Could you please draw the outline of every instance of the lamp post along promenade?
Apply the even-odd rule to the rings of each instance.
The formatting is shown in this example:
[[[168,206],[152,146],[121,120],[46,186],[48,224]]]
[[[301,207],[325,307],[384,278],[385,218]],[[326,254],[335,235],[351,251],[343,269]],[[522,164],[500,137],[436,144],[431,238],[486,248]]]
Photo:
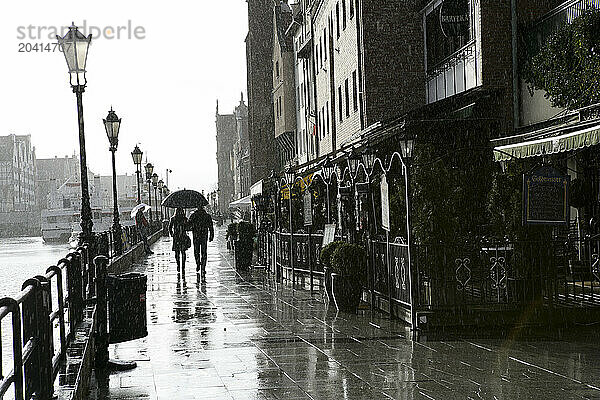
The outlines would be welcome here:
[[[158,182],[158,190],[159,198],[160,200],[158,204],[160,204],[159,220],[161,221],[164,219],[163,216],[163,208],[162,204],[163,196],[164,183],[162,179],[161,178]]]
[[[116,254],[118,255],[122,254],[122,239],[121,241],[122,231],[119,218],[117,187],[117,178],[115,162],[115,155],[118,145],[118,136],[120,128],[121,120],[112,109],[112,106],[106,118],[103,121],[110,145],[109,151],[110,150],[112,157],[113,189],[113,203],[114,203],[112,231],[113,235],[113,248]]]
[[[157,196],[158,176],[156,173],[153,173],[151,179],[154,192],[155,212],[155,216],[157,221],[159,220],[158,203]]]
[[[153,172],[153,166],[150,162],[145,165],[146,179],[148,186],[148,204],[150,208],[149,212],[150,222],[153,222],[152,206],[151,193],[151,180]]]
[[[131,154],[132,156],[133,161],[136,167],[137,189],[137,203],[140,204],[141,202],[141,169],[142,157],[143,153],[139,148],[137,144]]]
[[[79,240],[80,244],[86,243],[93,246],[94,240],[92,214],[90,204],[87,170],[84,125],[82,95],[87,84],[86,73],[86,64],[89,46],[91,42],[92,35],[84,36],[73,23],[64,37],[56,36],[60,47],[65,57],[68,67],[70,78],[70,84],[76,96],[78,118],[80,157],[81,189],[82,200],[81,211],[81,220],[80,224],[82,231]]]
[[[285,178],[288,186],[289,202],[289,217],[290,239],[290,264],[292,275],[292,286],[294,289],[295,281],[295,264],[294,260],[293,237],[293,223],[292,200],[292,189],[295,183],[295,172],[290,166],[285,172]]]

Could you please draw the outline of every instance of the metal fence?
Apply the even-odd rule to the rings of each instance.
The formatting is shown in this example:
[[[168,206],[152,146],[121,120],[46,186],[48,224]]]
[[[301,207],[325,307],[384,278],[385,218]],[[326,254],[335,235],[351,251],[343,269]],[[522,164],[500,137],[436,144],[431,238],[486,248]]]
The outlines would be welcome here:
[[[94,271],[90,249],[86,245],[78,248],[59,261],[57,265],[49,267],[44,275],[39,275],[25,281],[22,287],[22,291],[13,298],[4,298],[0,300],[0,320],[10,315],[12,320],[12,370],[5,374],[1,369],[0,397],[4,397],[10,387],[14,386],[15,399],[29,399],[33,397],[45,399],[52,397],[53,383],[58,373],[60,361],[65,355],[68,344],[72,339],[77,325],[83,320],[86,301],[94,296]],[[58,328],[58,342],[54,337]],[[2,363],[0,351],[0,369]]]
[[[426,310],[445,310],[468,307],[503,309],[516,309],[533,305],[581,307],[600,307],[600,236],[573,240],[525,241],[486,240],[469,243],[447,243],[414,246],[412,257],[412,271],[409,262],[409,248],[405,244],[370,241],[368,247],[367,279],[364,289],[372,295],[372,299],[378,297],[405,309]],[[273,272],[293,269],[294,273],[306,273],[323,276],[323,268],[319,259],[322,235],[294,234],[292,244],[289,233],[271,232],[261,232],[258,239],[258,258]]]
[[[12,351],[12,367],[10,371],[3,371],[3,354],[1,345],[6,333],[0,330],[0,399],[4,397],[10,388],[14,387],[14,396],[15,400],[35,399],[51,399],[55,380],[59,372],[68,347],[74,336],[76,328],[83,320],[86,306],[95,302],[96,296],[96,271],[93,261],[95,255],[100,254],[116,256],[112,237],[110,232],[96,234],[97,249],[90,248],[86,245],[78,247],[55,265],[48,268],[44,275],[39,275],[25,281],[20,292],[14,298],[7,297],[0,299],[0,323],[10,316]],[[134,227],[126,227],[126,244],[131,247],[140,241]],[[156,232],[159,227],[153,227],[151,232]]]
[[[411,301],[410,290],[411,286],[409,280],[410,278],[408,258],[408,245],[393,243],[388,243],[380,241],[372,241],[370,244],[370,251],[369,282],[371,292],[376,296],[386,298],[390,303],[394,302],[406,307],[410,307]]]
[[[600,306],[600,266],[599,257],[600,241],[595,238],[585,238],[580,240],[533,241],[501,241],[470,244],[446,244],[417,246],[415,265],[418,275],[418,305],[425,308],[451,307],[469,305],[501,305],[524,306],[532,304],[582,306]]]

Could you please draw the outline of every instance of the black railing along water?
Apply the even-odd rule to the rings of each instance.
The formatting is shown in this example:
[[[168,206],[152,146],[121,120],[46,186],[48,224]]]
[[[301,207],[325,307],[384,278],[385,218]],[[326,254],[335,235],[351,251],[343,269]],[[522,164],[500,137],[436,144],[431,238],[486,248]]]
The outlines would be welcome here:
[[[12,369],[6,373],[3,369],[3,354],[0,346],[0,400],[14,387],[14,400],[24,400],[28,399],[49,400],[53,397],[54,381],[59,373],[69,345],[73,339],[77,327],[84,319],[87,306],[96,303],[96,273],[93,261],[95,255],[88,246],[84,245],[71,252],[54,266],[47,268],[45,274],[36,276],[25,281],[20,292],[12,298],[8,297],[0,299],[0,323],[10,315],[12,331]],[[113,258],[117,256],[114,244],[116,239],[110,231],[97,234],[97,254],[102,254]],[[135,227],[123,227],[124,252],[138,243],[140,239]],[[152,226],[151,232],[155,233],[161,229],[160,225]],[[4,338],[4,332],[0,331],[0,339]]]

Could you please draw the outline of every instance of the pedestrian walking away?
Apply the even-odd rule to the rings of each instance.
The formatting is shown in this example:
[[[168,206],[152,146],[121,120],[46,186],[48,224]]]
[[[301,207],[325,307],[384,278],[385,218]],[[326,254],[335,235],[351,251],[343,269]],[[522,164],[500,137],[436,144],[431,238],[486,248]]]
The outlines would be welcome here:
[[[169,225],[169,233],[172,238],[172,249],[175,253],[175,257],[177,265],[177,269],[178,273],[181,272],[183,279],[185,279],[186,250],[191,247],[191,241],[186,231],[188,221],[183,208],[178,207],[174,215],[170,220]]]
[[[193,212],[189,219],[188,226],[188,230],[192,231],[193,235],[194,255],[196,263],[196,272],[202,275],[202,281],[205,281],[206,277],[207,251],[207,241],[212,241],[214,237],[214,233],[213,222],[211,217],[204,209],[202,205],[197,210]]]
[[[147,237],[147,231],[149,227],[149,224],[143,213],[143,208],[140,208],[135,215],[135,220],[136,228],[141,239],[143,243],[144,249],[147,254],[153,254],[153,253],[148,244]]]

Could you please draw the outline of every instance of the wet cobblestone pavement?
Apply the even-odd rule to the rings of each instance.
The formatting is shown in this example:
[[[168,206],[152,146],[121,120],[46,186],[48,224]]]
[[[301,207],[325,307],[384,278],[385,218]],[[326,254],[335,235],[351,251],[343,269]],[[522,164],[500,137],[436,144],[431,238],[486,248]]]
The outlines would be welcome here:
[[[111,358],[137,361],[138,366],[135,370],[111,374],[107,387],[94,389],[90,397],[105,399],[367,399],[600,399],[600,340],[595,332],[559,340],[543,336],[528,340],[447,338],[413,341],[403,325],[380,314],[371,314],[367,309],[356,315],[336,312],[333,304],[329,307],[323,302],[319,293],[292,289],[289,285],[277,284],[261,271],[241,276],[235,272],[231,256],[225,249],[223,230],[219,230],[215,242],[209,244],[209,260],[206,284],[197,283],[192,254],[189,250],[186,280],[178,278],[169,238],[163,238],[153,246],[154,253],[135,269],[148,275],[147,311],[149,336],[143,339],[111,346]]]

